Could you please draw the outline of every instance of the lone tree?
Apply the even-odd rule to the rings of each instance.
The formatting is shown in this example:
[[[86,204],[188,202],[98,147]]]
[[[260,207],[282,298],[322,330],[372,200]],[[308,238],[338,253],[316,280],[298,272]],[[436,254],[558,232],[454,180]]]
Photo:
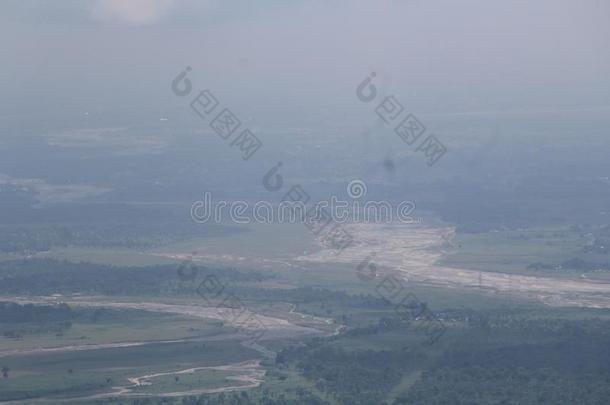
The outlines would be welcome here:
[[[3,378],[8,378],[8,374],[10,370],[7,366],[3,366],[1,370],[0,370],[2,373]]]

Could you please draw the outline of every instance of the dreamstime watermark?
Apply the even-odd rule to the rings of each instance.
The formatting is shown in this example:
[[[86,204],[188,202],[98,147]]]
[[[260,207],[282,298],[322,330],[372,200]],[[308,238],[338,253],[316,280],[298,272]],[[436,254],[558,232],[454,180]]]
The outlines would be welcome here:
[[[335,224],[326,209],[314,210],[309,207],[306,212],[303,224],[323,245],[328,247],[338,254],[353,244],[353,236],[340,224]],[[209,124],[222,140],[228,141],[241,125],[241,121],[229,110],[225,108]],[[220,104],[218,100],[208,89],[203,89],[190,103],[192,109],[202,120],[206,121],[210,115]],[[251,134],[253,133],[246,128],[240,135],[231,142],[229,146],[238,147],[242,155],[242,159],[247,161],[263,146],[263,142]],[[280,168],[284,165],[281,161],[272,166],[262,178],[261,183],[265,190],[271,193],[276,193],[284,188],[284,178],[280,173]],[[177,96],[182,98],[191,95],[194,86],[188,76],[192,69],[189,65],[171,81],[171,90]],[[299,201],[306,205],[310,200],[310,196],[300,184],[294,184],[283,196],[281,201]]]
[[[297,208],[303,207],[302,214],[293,210],[293,218],[302,220],[305,227],[325,246],[338,255],[348,248],[354,246],[354,238],[339,221],[342,216],[330,214],[328,206],[323,204],[308,205],[311,197],[300,184],[294,184],[282,195],[280,203],[288,202],[296,204]],[[396,312],[404,319],[425,320],[421,324],[429,338],[429,343],[435,343],[444,332],[446,326],[413,294],[404,295],[403,282],[396,277],[387,276],[377,285],[376,292],[385,300],[396,305]],[[225,286],[213,275],[208,275],[198,284],[197,291],[210,305],[218,305],[231,308],[230,312],[233,322],[249,333],[254,333],[253,340],[259,340],[265,332],[265,327],[257,316],[248,312],[237,297],[227,292]],[[241,125],[241,121],[226,107],[209,124],[221,139],[228,141]],[[249,160],[264,144],[246,128],[241,133],[231,141],[230,146],[239,148],[243,160]],[[411,113],[399,123],[394,131],[409,145],[414,144],[426,130]],[[206,120],[219,104],[218,99],[206,88],[201,91],[190,103],[192,109],[201,119]],[[284,163],[280,162],[270,168],[260,181],[266,191],[274,194],[285,188],[285,182],[280,170]],[[433,136],[429,136],[415,149],[424,153],[430,166],[436,163],[446,152],[446,148]],[[388,125],[398,119],[404,109],[393,97],[387,97],[376,109],[377,113]],[[193,87],[187,76],[192,69],[188,66],[171,82],[171,89],[176,96],[185,97],[191,94]],[[377,97],[377,89],[372,83],[375,73],[358,85],[357,96],[362,102],[369,103]],[[356,267],[357,277],[363,281],[369,281],[377,277],[376,266],[371,260],[374,253]],[[366,196],[367,188],[364,182],[356,180],[349,183],[347,193],[352,200],[358,200]],[[193,266],[192,261],[187,261],[178,268],[178,275],[182,281],[193,281],[197,278],[198,270]],[[398,205],[396,212],[400,219],[401,214],[413,223],[410,213],[415,209],[415,203],[403,202]],[[205,209],[205,201],[196,201],[191,208],[191,216],[195,221],[203,219],[201,209]],[[232,213],[243,215],[247,209],[241,204]],[[384,208],[370,204],[377,213]],[[342,203],[335,199],[334,207],[341,207]],[[347,209],[353,214],[367,211]],[[241,315],[247,315],[243,320],[234,319]],[[212,207],[210,194],[210,209]],[[256,209],[251,214],[255,215]]]
[[[249,203],[245,201],[214,201],[211,192],[204,192],[203,199],[194,202],[191,207],[191,219],[198,223],[205,223],[209,222],[222,223],[227,221],[238,224],[265,223],[294,223],[305,222],[307,215],[307,207],[303,201],[283,200],[276,205],[268,201],[258,201],[254,203]],[[351,201],[342,200],[333,195],[328,201],[318,201],[311,209],[318,213],[327,210],[334,223],[345,223],[349,222],[362,223],[384,223],[388,224],[397,222],[409,224],[421,223],[421,218],[415,219],[412,214],[416,207],[413,201],[402,201],[397,206],[387,201],[371,201],[365,200],[367,189],[366,183],[360,180],[352,180],[347,187],[347,193]]]

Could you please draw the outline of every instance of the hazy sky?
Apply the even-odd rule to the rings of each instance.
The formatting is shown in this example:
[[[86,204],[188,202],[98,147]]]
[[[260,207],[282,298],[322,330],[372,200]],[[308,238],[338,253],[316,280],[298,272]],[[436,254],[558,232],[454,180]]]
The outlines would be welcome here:
[[[425,1],[343,0],[334,1],[262,0],[256,1],[154,0],[4,0],[0,6],[0,34],[2,106],[3,114],[30,114],[117,108],[159,111],[170,108],[173,96],[169,90],[170,80],[187,65],[192,66],[195,87],[207,87],[222,95],[227,103],[263,116],[273,110],[297,117],[304,111],[354,111],[358,103],[353,90],[373,68],[386,83],[386,88],[415,110],[426,112],[447,112],[610,105],[610,3],[606,0]]]

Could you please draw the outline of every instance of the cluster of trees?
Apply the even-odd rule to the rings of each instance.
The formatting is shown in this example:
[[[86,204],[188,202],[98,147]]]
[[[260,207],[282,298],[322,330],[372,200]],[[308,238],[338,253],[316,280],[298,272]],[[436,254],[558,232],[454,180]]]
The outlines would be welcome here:
[[[563,339],[610,339],[610,321],[596,317],[583,319],[570,319],[546,317],[530,317],[525,314],[513,313],[505,313],[499,314],[483,312],[468,311],[465,316],[460,317],[466,325],[481,336],[487,335],[487,332],[491,332],[496,336],[525,336],[539,338],[554,336],[559,336]]]
[[[392,345],[383,350],[363,350],[349,349],[354,338],[364,343],[372,336],[389,332],[401,327],[401,322],[395,319],[382,319],[376,324],[349,330],[330,338],[315,338],[306,343],[281,350],[276,357],[277,368],[296,370],[336,402],[343,404],[391,403],[396,404],[553,404],[605,404],[610,392],[610,349],[607,344],[610,327],[609,321],[595,318],[581,319],[549,317],[541,313],[534,315],[529,311],[503,310],[490,311],[454,310],[439,313],[444,319],[461,320],[460,334],[451,336],[451,341],[445,343],[440,357],[420,346],[415,346],[403,351]],[[394,400],[388,397],[406,375],[416,369],[425,370],[414,386]]]
[[[42,322],[68,320],[72,319],[73,315],[72,310],[69,305],[63,303],[56,305],[43,305],[25,304],[23,305],[11,302],[0,302],[0,323]]]
[[[0,332],[3,337],[8,338],[21,338],[23,335],[53,332],[60,334],[72,327],[73,312],[67,304],[53,305],[37,305],[29,304],[21,305],[10,302],[0,302]]]
[[[120,233],[110,230],[93,229],[89,227],[74,227],[70,228],[63,226],[31,227],[10,227],[4,226],[0,235],[0,252],[21,253],[25,254],[46,251],[54,247],[81,246],[114,247],[139,248],[151,245],[151,243],[136,235],[124,232]]]
[[[414,369],[415,365],[423,361],[423,355],[412,351],[394,350],[346,350],[333,346],[325,345],[326,340],[315,339],[304,345],[285,349],[279,352],[276,358],[276,362],[279,367],[294,367],[316,386],[321,391],[326,393],[340,403],[349,404],[364,404],[381,403],[380,399],[385,398],[395,385],[399,383],[403,375]]]
[[[531,270],[552,270],[557,271],[574,270],[584,272],[606,271],[610,270],[610,262],[602,262],[590,261],[580,258],[572,258],[559,264],[536,262],[529,265],[526,267]]]
[[[177,273],[178,266],[174,265],[139,267],[123,267],[86,263],[74,263],[49,259],[31,259],[0,262],[0,293],[15,294],[47,295],[55,293],[84,293],[114,295],[195,295],[197,284],[192,282],[185,282],[180,279]],[[208,274],[235,282],[259,281],[269,277],[259,272],[243,272],[235,269],[215,268],[207,268],[201,267],[201,276]]]
[[[443,367],[424,373],[418,382],[407,393],[396,400],[395,404],[425,405],[430,404],[451,404],[462,405],[478,404],[569,405],[575,404],[592,405],[607,404],[610,397],[610,374],[567,373],[550,368],[497,367],[477,367],[458,368]]]
[[[301,388],[302,389],[296,389],[294,397],[289,397],[284,394],[275,393],[267,389],[260,389],[249,391],[234,392],[211,395],[191,396],[179,398],[152,398],[134,399],[130,401],[106,400],[96,402],[100,405],[114,405],[119,404],[142,405],[300,405],[304,404],[313,405],[329,405],[329,403],[319,398],[309,391]]]
[[[322,288],[304,287],[293,289],[266,289],[247,287],[237,285],[233,289],[236,295],[245,300],[272,302],[287,302],[295,304],[297,311],[319,316],[327,316],[331,315],[339,320],[342,324],[351,324],[354,311],[359,308],[368,311],[373,309],[393,311],[393,307],[385,301],[379,298],[369,294],[350,295],[342,291],[335,291]]]
[[[562,268],[572,269],[585,272],[598,271],[606,271],[610,270],[610,262],[597,262],[589,261],[579,258],[575,258],[568,260],[561,264]]]
[[[118,247],[125,248],[146,248],[189,238],[228,234],[240,232],[231,228],[215,224],[205,227],[195,227],[189,224],[163,224],[154,223],[150,224],[109,225],[99,224],[76,225],[66,226],[61,225],[29,226],[7,225],[1,226],[0,237],[0,252],[29,254],[49,250],[54,247],[83,246],[110,248]]]
[[[403,404],[532,404],[605,404],[610,396],[610,348],[607,344],[610,331],[608,321],[597,319],[569,319],[542,317],[513,316],[479,313],[469,315],[465,334],[456,340],[443,354],[395,404]]]

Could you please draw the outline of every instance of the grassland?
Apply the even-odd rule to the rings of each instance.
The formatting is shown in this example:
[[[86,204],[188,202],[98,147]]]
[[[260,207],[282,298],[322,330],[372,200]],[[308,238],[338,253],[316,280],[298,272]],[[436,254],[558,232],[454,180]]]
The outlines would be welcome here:
[[[204,366],[215,366],[255,359],[260,356],[258,352],[244,347],[236,341],[210,341],[206,342],[156,343],[139,346],[70,352],[48,353],[34,355],[7,356],[2,359],[3,364],[11,370],[9,378],[0,380],[0,400],[10,400],[54,396],[52,397],[86,396],[103,393],[113,393],[112,387],[125,387],[133,385],[128,379],[142,375],[177,371]],[[216,388],[218,385],[218,376],[213,374],[199,376],[204,389],[208,386],[208,377]],[[161,388],[155,388],[156,392],[161,392]]]

